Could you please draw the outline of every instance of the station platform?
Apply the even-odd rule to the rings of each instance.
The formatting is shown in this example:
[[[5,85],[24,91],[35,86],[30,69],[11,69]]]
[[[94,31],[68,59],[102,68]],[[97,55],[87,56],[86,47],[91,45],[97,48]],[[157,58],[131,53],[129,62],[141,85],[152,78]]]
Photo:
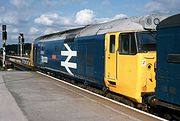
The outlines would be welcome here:
[[[64,121],[155,121],[160,119],[143,114],[112,102],[96,95],[91,94],[74,87],[63,82],[45,76],[41,74],[35,72],[15,71],[9,72],[0,72],[0,102],[1,106],[0,111],[0,119],[4,121]]]

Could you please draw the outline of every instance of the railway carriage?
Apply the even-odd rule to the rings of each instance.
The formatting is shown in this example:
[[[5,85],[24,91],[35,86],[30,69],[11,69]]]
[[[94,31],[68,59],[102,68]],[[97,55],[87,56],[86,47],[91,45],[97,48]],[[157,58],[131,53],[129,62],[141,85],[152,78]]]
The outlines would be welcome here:
[[[180,13],[176,15],[172,16],[162,21],[157,27],[158,32],[157,33],[157,73],[156,78],[157,82],[156,91],[156,100],[153,101],[158,105],[159,105],[170,108],[174,110],[180,111],[180,87],[179,89],[180,83]],[[180,116],[179,119],[180,121]]]
[[[143,103],[143,98],[154,93],[156,85],[155,75],[155,71],[154,67],[156,59],[156,54],[155,52],[156,48],[155,31],[156,25],[165,17],[156,15],[149,15],[142,17],[137,17],[120,19],[105,23],[85,26],[85,27],[67,30],[51,34],[42,36],[38,38],[34,41],[34,65],[39,68],[45,69],[61,73],[78,79],[82,79],[87,84],[93,84],[101,88],[106,88],[111,91],[122,95],[127,97],[135,102],[139,103]]]

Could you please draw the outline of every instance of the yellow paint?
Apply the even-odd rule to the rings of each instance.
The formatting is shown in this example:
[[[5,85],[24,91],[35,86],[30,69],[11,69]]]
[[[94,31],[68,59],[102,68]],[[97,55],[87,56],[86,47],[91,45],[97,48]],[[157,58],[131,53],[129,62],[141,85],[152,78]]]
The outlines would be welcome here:
[[[120,32],[115,32],[117,33],[107,33],[105,39],[106,39],[105,43],[106,49],[105,56],[105,83],[108,88],[109,86],[109,90],[116,93],[123,95],[138,103],[142,103],[142,98],[141,94],[145,92],[154,92],[155,90],[156,83],[155,79],[154,64],[156,60],[156,54],[155,52],[143,53],[138,53],[135,55],[124,55],[120,54],[118,50],[119,43],[119,36]],[[109,51],[109,36],[113,34],[116,36],[116,42],[115,48],[116,52],[114,54],[110,54]]]
[[[107,67],[105,68],[109,68],[106,70],[107,77],[112,80],[116,80],[117,78],[117,53],[118,45],[118,41],[115,41],[115,51],[114,53],[106,53],[106,58],[107,56],[106,60],[107,58],[106,65]],[[119,36],[119,33],[109,33],[111,34],[107,34],[105,38],[106,38],[107,45],[109,45],[109,41],[110,43],[109,39],[111,35],[115,35],[115,39],[117,40]],[[109,52],[110,48],[109,46],[105,46],[108,47],[105,49]]]
[[[30,66],[34,66],[33,59],[33,42],[31,45],[30,58]]]

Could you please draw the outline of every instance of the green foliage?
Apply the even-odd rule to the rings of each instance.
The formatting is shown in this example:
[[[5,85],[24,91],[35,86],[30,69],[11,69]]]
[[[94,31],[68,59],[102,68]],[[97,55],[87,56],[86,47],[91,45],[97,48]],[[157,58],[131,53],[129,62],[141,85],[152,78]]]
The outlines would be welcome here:
[[[17,55],[20,49],[20,45],[16,44],[11,44],[13,45],[6,45],[6,54],[9,55]],[[30,52],[31,48],[31,43],[25,43],[23,46],[23,51],[24,49],[23,54],[25,54],[25,52]]]

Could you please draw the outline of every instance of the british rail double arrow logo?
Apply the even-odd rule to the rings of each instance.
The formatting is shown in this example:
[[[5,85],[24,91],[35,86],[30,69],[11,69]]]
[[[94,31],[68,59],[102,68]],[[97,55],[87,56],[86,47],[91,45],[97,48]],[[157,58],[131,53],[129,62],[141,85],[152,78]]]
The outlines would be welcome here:
[[[68,73],[72,75],[75,75],[71,72],[70,68],[72,68],[76,69],[77,68],[77,64],[72,62],[69,62],[69,60],[70,60],[72,56],[77,56],[77,51],[72,51],[68,45],[69,44],[64,44],[64,45],[67,50],[68,51],[61,51],[61,56],[68,56],[65,61],[61,61],[61,66],[64,66]]]

